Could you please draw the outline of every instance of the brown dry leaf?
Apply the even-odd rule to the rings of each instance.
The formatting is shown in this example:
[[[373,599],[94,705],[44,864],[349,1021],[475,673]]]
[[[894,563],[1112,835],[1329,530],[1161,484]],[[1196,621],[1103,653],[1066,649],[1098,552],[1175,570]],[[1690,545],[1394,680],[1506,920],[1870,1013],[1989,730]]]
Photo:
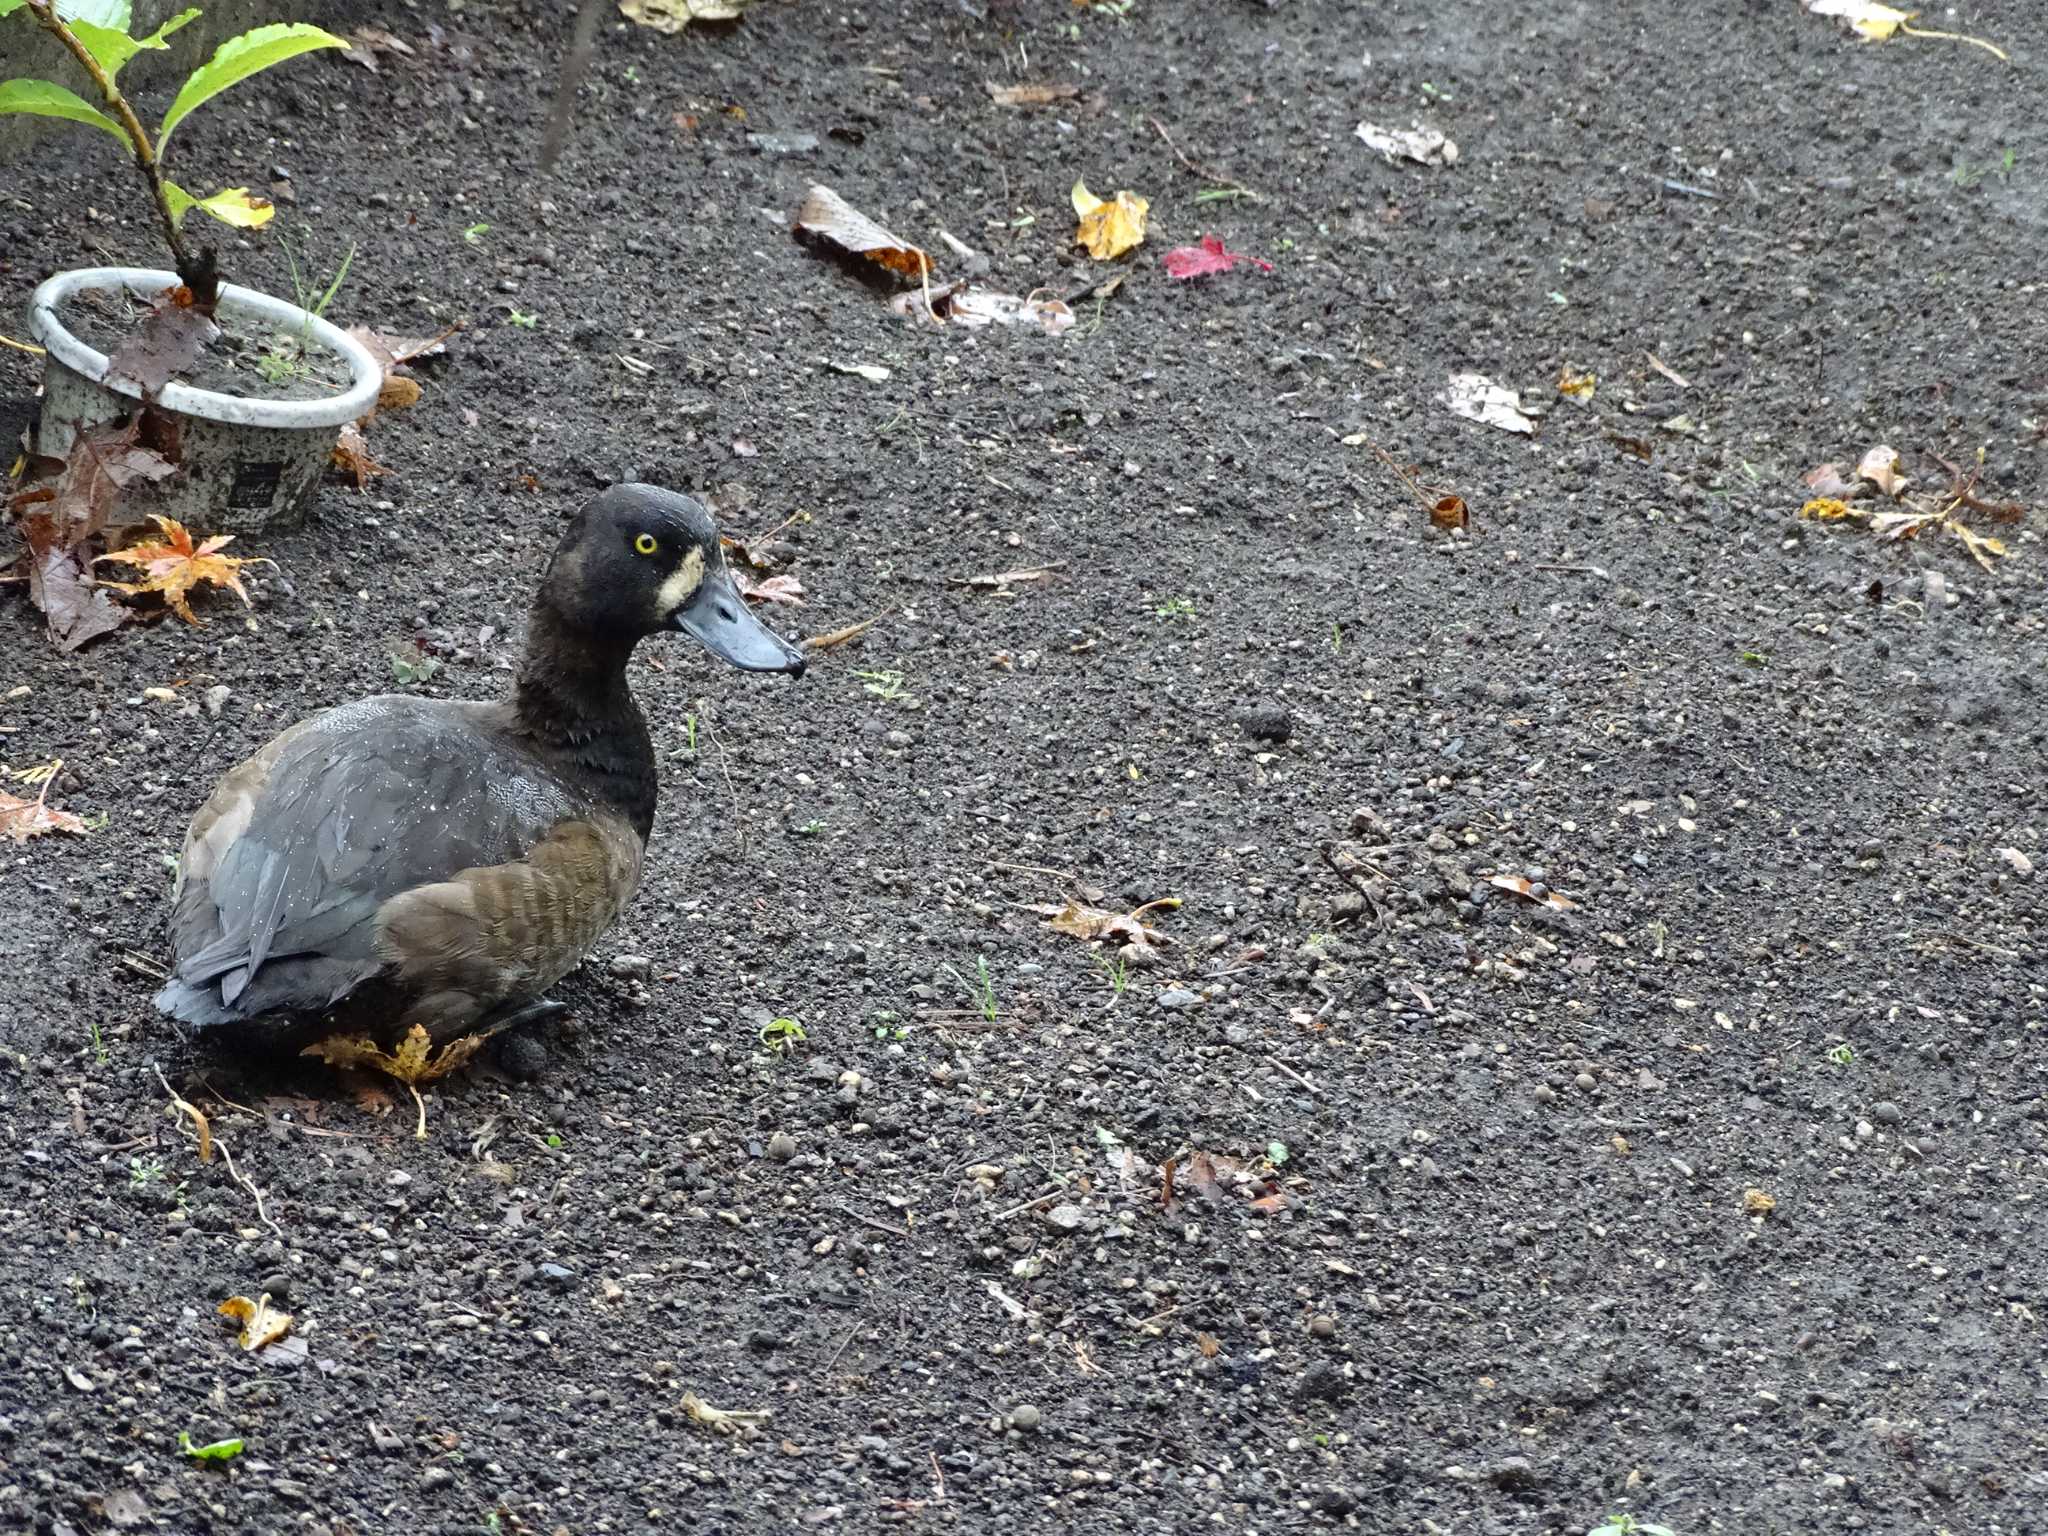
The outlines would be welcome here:
[[[1071,191],[1071,202],[1078,219],[1075,241],[1086,248],[1098,260],[1114,259],[1133,249],[1145,239],[1149,201],[1127,190],[1120,190],[1112,201],[1105,201],[1092,194],[1081,180],[1077,180]]]
[[[1996,538],[1978,534],[1952,517],[1946,520],[1947,526],[1963,543],[1974,560],[1987,572],[1992,570],[1991,557],[2004,557],[2008,551],[2003,541]]]
[[[1197,1332],[1196,1337],[1196,1344],[1204,1358],[1215,1359],[1220,1352],[1220,1341],[1213,1335],[1207,1332]]]
[[[765,1410],[724,1410],[713,1407],[691,1392],[686,1392],[682,1399],[682,1408],[693,1422],[707,1426],[717,1433],[729,1435],[738,1434],[769,1421],[771,1413]]]
[[[1286,1210],[1293,1204],[1290,1197],[1283,1192],[1275,1191],[1250,1201],[1250,1208],[1261,1213],[1270,1214]]]
[[[972,329],[1001,325],[1033,327],[1048,335],[1061,335],[1072,329],[1076,318],[1070,305],[1061,298],[1032,295],[1021,297],[980,287],[963,279],[947,285],[898,294],[890,303],[891,311],[906,318],[920,318]]]
[[[1490,879],[1490,884],[1498,888],[1509,890],[1561,912],[1577,909],[1578,904],[1553,891],[1547,891],[1539,895],[1530,880],[1522,876],[1495,873]]]
[[[107,586],[129,595],[157,595],[188,624],[199,625],[186,596],[201,583],[229,588],[248,606],[251,602],[237,572],[244,564],[273,564],[264,557],[228,557],[218,553],[235,535],[216,535],[196,547],[188,530],[172,518],[151,514],[163,536],[162,541],[146,541],[100,556],[99,560],[135,565],[145,571],[145,579],[136,583],[105,582]]]
[[[822,635],[811,637],[802,642],[806,649],[819,651],[837,648],[862,635],[879,622],[885,613]]]
[[[1017,108],[1044,106],[1079,97],[1081,88],[1073,84],[1042,82],[1027,82],[1005,85],[985,80],[985,87],[995,105]]]
[[[51,638],[60,649],[68,652],[124,624],[132,615],[88,577],[84,542],[108,528],[125,523],[119,515],[125,493],[173,475],[177,466],[140,440],[139,421],[122,426],[97,428],[77,434],[61,471],[51,483],[35,485],[13,496],[11,505],[27,548],[23,562],[33,603],[43,612]]]
[[[1883,494],[1896,499],[1910,483],[1910,479],[1899,472],[1900,457],[1897,451],[1887,446],[1879,445],[1868,450],[1858,462],[1855,473],[1860,478],[1876,486]]]
[[[305,1047],[300,1054],[314,1056],[337,1068],[372,1068],[404,1082],[414,1096],[418,1110],[416,1139],[426,1140],[425,1106],[417,1085],[446,1075],[468,1062],[483,1045],[485,1036],[473,1033],[448,1042],[435,1054],[430,1036],[423,1024],[413,1024],[394,1052],[386,1051],[367,1035],[333,1036]]]
[[[389,1115],[396,1107],[396,1102],[373,1074],[357,1071],[348,1071],[343,1073],[345,1084],[359,1109],[368,1114],[380,1117]]]
[[[798,577],[786,574],[773,576],[757,582],[741,571],[729,570],[729,575],[743,598],[759,603],[801,606],[804,601],[804,589]]]
[[[1596,392],[1596,375],[1590,371],[1582,373],[1574,371],[1566,364],[1560,371],[1556,384],[1557,389],[1560,394],[1582,403],[1590,401]]]
[[[1671,368],[1655,354],[1645,351],[1645,357],[1654,370],[1681,389],[1690,388],[1689,380]]]
[[[329,455],[331,466],[352,477],[359,492],[365,490],[369,479],[375,476],[389,473],[388,468],[375,461],[359,428],[352,422],[341,427],[338,442]]]
[[[218,1313],[242,1323],[238,1341],[245,1351],[258,1351],[283,1339],[292,1327],[293,1320],[290,1314],[274,1309],[270,1304],[270,1295],[266,1292],[254,1301],[242,1296],[233,1296],[219,1305]]]
[[[1776,1203],[1774,1198],[1760,1189],[1750,1188],[1744,1191],[1743,1206],[1745,1213],[1752,1216],[1766,1216],[1775,1209]]]
[[[460,328],[452,326],[432,337],[414,337],[382,333],[365,326],[348,327],[347,334],[364,346],[378,362],[384,375],[375,410],[403,409],[416,403],[422,395],[422,387],[416,379],[397,370],[418,358],[445,354],[445,342]]]
[[[149,400],[157,400],[166,384],[191,370],[220,331],[210,316],[195,305],[192,290],[181,285],[169,291],[132,336],[110,355],[107,377],[133,380]]]
[[[1454,494],[1443,496],[1433,503],[1430,510],[1432,525],[1448,531],[1466,529],[1469,525],[1469,510],[1463,498]]]
[[[799,238],[822,244],[836,252],[879,267],[906,280],[921,281],[933,270],[931,260],[921,249],[902,240],[850,204],[833,189],[813,183],[798,211],[791,231]]]
[[[748,7],[750,0],[620,0],[619,9],[621,14],[638,25],[669,35],[679,33],[693,21],[731,21],[739,19]]]
[[[1143,947],[1171,945],[1174,941],[1168,936],[1146,925],[1141,915],[1156,908],[1177,909],[1180,904],[1179,898],[1170,897],[1139,907],[1127,915],[1092,906],[1071,898],[1061,907],[1040,903],[1023,904],[1024,908],[1048,917],[1050,926],[1056,931],[1088,941],[1111,940]]]
[[[86,835],[87,828],[83,820],[74,814],[48,807],[45,801],[51,780],[45,777],[36,800],[25,800],[0,790],[0,835],[19,845],[32,838],[59,831],[81,836]]]
[[[998,595],[1014,595],[1009,589],[1015,585],[1047,580],[1052,572],[1063,568],[1065,562],[1056,562],[1045,566],[1015,569],[999,573],[962,578],[947,578],[950,585],[994,590]]]

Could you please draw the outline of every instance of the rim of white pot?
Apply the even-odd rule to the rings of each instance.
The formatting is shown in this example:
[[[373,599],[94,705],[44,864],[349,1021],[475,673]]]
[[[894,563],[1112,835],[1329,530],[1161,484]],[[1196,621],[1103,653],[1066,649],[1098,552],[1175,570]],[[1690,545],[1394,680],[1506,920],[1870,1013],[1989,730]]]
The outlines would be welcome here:
[[[308,400],[272,400],[221,393],[174,382],[165,385],[154,403],[173,411],[211,421],[281,429],[337,427],[367,414],[383,386],[382,364],[361,343],[327,321],[291,303],[259,291],[225,283],[220,288],[220,305],[230,313],[270,320],[295,330],[308,327],[320,344],[347,360],[352,382],[344,393]],[[107,377],[109,359],[68,329],[60,315],[61,306],[84,289],[124,287],[141,299],[153,300],[180,281],[173,272],[131,267],[102,267],[62,271],[40,284],[31,296],[28,318],[32,336],[53,358],[103,388],[138,401],[145,399],[140,385],[129,379]]]

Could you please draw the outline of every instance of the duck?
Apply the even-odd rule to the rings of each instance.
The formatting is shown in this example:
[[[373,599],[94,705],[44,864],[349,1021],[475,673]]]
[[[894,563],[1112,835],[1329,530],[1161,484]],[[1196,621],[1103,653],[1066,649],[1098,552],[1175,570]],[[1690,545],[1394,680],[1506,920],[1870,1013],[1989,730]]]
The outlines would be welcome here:
[[[627,664],[641,639],[677,631],[739,670],[801,676],[806,656],[750,612],[728,571],[712,514],[695,498],[656,486],[629,482],[602,490],[573,514],[542,573],[530,610],[523,658],[508,696],[487,703],[388,693],[341,703],[289,727],[221,778],[186,829],[169,906],[171,969],[154,1006],[190,1032],[228,1031],[293,1050],[326,1035],[360,1033],[389,1042],[422,1025],[436,1046],[469,1034],[489,1036],[567,1011],[545,992],[584,960],[638,891],[656,810],[659,784],[649,727],[628,683]]]

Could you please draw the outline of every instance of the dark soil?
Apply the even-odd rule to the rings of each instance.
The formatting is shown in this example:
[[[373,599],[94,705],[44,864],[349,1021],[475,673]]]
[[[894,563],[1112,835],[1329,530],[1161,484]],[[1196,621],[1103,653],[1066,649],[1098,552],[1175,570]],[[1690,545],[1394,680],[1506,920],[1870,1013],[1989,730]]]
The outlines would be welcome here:
[[[178,370],[175,381],[199,389],[265,400],[317,400],[343,392],[352,380],[346,359],[321,343],[309,330],[299,332],[256,321],[229,311],[216,316],[216,332],[193,363]],[[155,306],[125,290],[88,289],[78,294],[62,315],[65,324],[87,344],[112,359],[145,325]]]
[[[1578,1532],[1623,1509],[1681,1532],[2020,1532],[2048,1526],[2042,783],[2048,719],[2042,524],[2048,121],[2034,0],[1969,0],[1928,20],[1997,41],[1859,43],[1793,5],[1137,2],[1125,20],[1064,4],[876,6],[765,3],[736,27],[603,33],[559,175],[531,173],[568,20],[560,5],[305,6],[306,19],[388,27],[418,52],[295,62],[180,130],[188,184],[289,184],[328,268],[360,245],[333,318],[421,336],[464,322],[415,407],[373,421],[371,492],[331,486],[305,528],[262,535],[253,629],[231,599],[59,658],[23,600],[0,602],[6,762],[65,761],[52,799],[104,824],[16,850],[3,887],[12,981],[0,998],[0,1526],[11,1531],[338,1532],[867,1529]],[[678,644],[648,644],[635,671],[667,776],[646,887],[530,1052],[429,1088],[425,1143],[405,1097],[379,1118],[325,1072],[189,1047],[151,1013],[169,856],[211,780],[301,713],[394,683],[392,654],[433,654],[437,694],[498,690],[558,522],[596,487],[629,475],[710,493],[732,533],[785,529],[806,635],[888,615],[797,683],[737,676]],[[1151,198],[1150,239],[1070,335],[918,329],[786,231],[812,178],[936,253],[942,227],[991,257],[1002,285],[1074,293],[1102,274],[1069,244],[1073,180]],[[78,136],[7,177],[0,302],[15,313],[46,268],[155,255],[112,145]],[[1988,572],[1942,531],[1901,543],[1798,518],[1804,471],[1882,442],[1928,487],[1983,455],[1983,497],[2029,508]],[[1123,973],[1025,907],[1091,891],[1116,910],[1172,894],[1163,966]],[[1533,441],[1452,417],[1435,398],[1466,369],[1555,402]],[[267,1291],[296,1316],[303,1357],[242,1354],[218,1303]],[[1423,119],[1458,141],[1451,168],[1383,164],[1353,129]],[[1174,285],[1158,258],[1206,232],[1277,266]],[[1471,505],[1469,534],[1440,533],[1369,445]],[[1083,98],[1039,113],[992,106],[985,79],[1075,81]],[[228,250],[230,279],[289,292],[274,243]],[[158,1068],[234,1153],[202,1165]],[[771,1419],[735,1439],[691,1420],[689,1395]],[[1207,202],[1151,118],[1189,158],[1259,195]],[[186,1461],[177,1433],[248,1440],[232,1463]],[[1052,562],[1052,578],[996,593],[960,579]],[[762,155],[748,133],[815,132],[810,156]],[[1554,395],[1564,366],[1598,374],[1590,405]],[[786,1058],[758,1043],[777,1016],[809,1032]],[[1542,882],[1570,911],[1492,885],[1495,873]],[[33,366],[7,351],[0,377],[23,400]]]

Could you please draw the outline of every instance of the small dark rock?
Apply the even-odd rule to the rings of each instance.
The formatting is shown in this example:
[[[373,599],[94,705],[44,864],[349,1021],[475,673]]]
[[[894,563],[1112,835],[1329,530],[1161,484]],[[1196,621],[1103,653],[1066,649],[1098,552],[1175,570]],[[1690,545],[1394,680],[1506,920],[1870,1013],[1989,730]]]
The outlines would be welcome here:
[[[1282,706],[1262,706],[1241,712],[1238,717],[1239,726],[1248,737],[1278,743],[1287,741],[1291,734],[1292,724],[1288,711]]]

